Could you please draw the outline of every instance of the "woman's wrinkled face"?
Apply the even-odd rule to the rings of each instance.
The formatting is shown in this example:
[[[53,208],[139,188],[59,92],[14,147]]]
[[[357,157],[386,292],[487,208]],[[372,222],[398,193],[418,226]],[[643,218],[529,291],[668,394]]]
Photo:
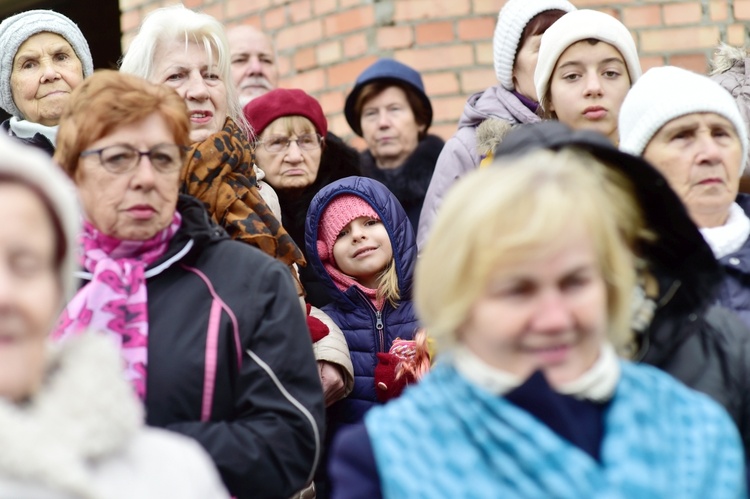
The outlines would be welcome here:
[[[169,172],[155,168],[151,158],[145,155],[139,158],[135,167],[123,173],[115,173],[105,168],[98,153],[80,157],[74,177],[86,218],[100,231],[106,235],[122,240],[145,240],[152,237],[171,223],[177,204],[180,170],[184,158],[180,157],[178,166]],[[129,146],[143,153],[160,146],[175,147],[175,139],[163,118],[158,114],[153,114],[138,122],[120,126],[104,137],[88,145],[87,151],[97,150],[114,146]]]
[[[518,50],[514,64],[513,71],[513,80],[516,91],[529,98],[534,101],[538,101],[536,90],[534,83],[534,74],[537,63],[542,34],[527,37],[523,44]]]
[[[27,187],[17,183],[1,183],[0,188],[0,206],[5,218],[0,227],[0,397],[17,402],[33,394],[41,383],[44,371],[46,338],[60,309],[61,301],[61,286],[55,266],[56,241],[52,220],[44,204],[34,192]]]
[[[228,102],[226,84],[220,73],[216,57],[210,57],[203,45],[192,42],[186,44],[181,40],[159,42],[154,53],[154,65],[150,81],[156,83],[163,83],[175,89],[187,104],[191,126],[190,138],[192,142],[201,142],[222,129],[227,117]]]
[[[83,72],[81,63],[70,44],[60,35],[48,32],[42,32],[29,37],[19,48],[14,58],[10,81],[13,101],[26,120],[48,126],[58,125],[59,119],[73,89],[83,81]]]
[[[257,164],[266,174],[265,180],[275,189],[281,190],[292,189],[301,189],[309,186],[316,180],[321,162],[322,148],[313,126],[302,127],[298,126],[291,134],[281,119],[277,119],[267,126],[261,135],[255,149],[255,155]],[[278,152],[270,152],[266,147],[277,148],[287,143],[289,145]]]
[[[426,127],[417,123],[415,117],[404,90],[397,86],[390,86],[364,103],[360,119],[361,130],[370,152],[374,157],[379,168],[388,169],[398,168],[415,150],[419,141],[419,134],[424,131]]]
[[[528,257],[510,264],[499,265],[490,278],[486,289],[471,309],[467,321],[459,330],[459,339],[475,354],[491,366],[525,379],[537,370],[542,370],[550,384],[557,385],[575,380],[590,368],[598,357],[607,332],[607,293],[599,262],[587,232],[580,227],[556,248],[542,248],[528,253]]]
[[[715,113],[693,113],[670,120],[653,137],[645,149],[642,156],[664,175],[670,186],[680,197],[694,221],[700,227],[713,227],[723,225],[726,221],[739,189],[740,174],[744,160],[740,138],[733,124],[722,116]]]

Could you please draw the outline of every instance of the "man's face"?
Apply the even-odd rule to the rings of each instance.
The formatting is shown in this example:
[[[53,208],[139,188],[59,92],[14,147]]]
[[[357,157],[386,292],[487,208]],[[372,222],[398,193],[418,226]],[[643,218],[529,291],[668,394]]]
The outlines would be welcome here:
[[[238,26],[228,30],[227,34],[230,48],[232,79],[237,89],[243,106],[251,100],[277,87],[278,83],[278,70],[276,66],[275,55],[270,39],[263,33],[251,26]]]

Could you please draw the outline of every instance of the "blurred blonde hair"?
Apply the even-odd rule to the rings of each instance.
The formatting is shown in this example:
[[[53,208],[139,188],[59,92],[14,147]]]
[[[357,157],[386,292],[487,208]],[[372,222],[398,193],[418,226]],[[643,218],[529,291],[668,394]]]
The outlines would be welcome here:
[[[643,218],[627,179],[613,174],[608,167],[583,150],[572,147],[558,151],[538,150],[518,158],[502,158],[489,168],[474,171],[459,182],[449,193],[436,220],[434,228],[417,264],[415,275],[415,304],[422,323],[441,348],[449,347],[457,340],[456,332],[467,319],[474,304],[485,292],[491,274],[499,265],[511,265],[543,250],[553,250],[570,236],[571,228],[577,223],[587,231],[600,264],[607,295],[608,338],[621,353],[626,352],[632,345],[630,302],[635,282],[633,247],[643,235]]]

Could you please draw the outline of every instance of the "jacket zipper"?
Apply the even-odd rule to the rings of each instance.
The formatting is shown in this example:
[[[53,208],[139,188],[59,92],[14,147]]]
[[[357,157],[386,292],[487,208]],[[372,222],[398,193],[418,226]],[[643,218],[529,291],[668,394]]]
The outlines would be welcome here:
[[[380,352],[386,353],[385,347],[384,328],[383,314],[382,311],[376,309],[367,296],[358,288],[355,288],[357,292],[369,308],[374,312],[376,320],[375,323],[375,328],[377,333],[376,342],[376,347],[379,353]]]

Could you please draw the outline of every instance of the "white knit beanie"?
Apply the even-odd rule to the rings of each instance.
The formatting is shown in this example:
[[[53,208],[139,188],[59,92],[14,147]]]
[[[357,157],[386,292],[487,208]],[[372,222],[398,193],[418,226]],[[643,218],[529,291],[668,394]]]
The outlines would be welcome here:
[[[13,67],[13,61],[20,46],[30,37],[41,32],[48,32],[57,34],[66,39],[73,49],[81,62],[84,77],[89,76],[93,71],[93,63],[91,54],[87,41],[77,25],[66,16],[50,10],[30,10],[7,18],[0,25],[0,81],[0,107],[8,113],[18,118],[23,118],[22,114],[13,101],[10,80]]]
[[[57,269],[63,292],[63,299],[66,303],[75,293],[77,282],[73,273],[77,267],[77,239],[81,222],[81,218],[75,186],[62,169],[53,162],[50,157],[38,149],[23,144],[19,141],[10,138],[4,134],[0,134],[0,174],[15,178],[39,190],[48,201],[58,220],[65,240],[60,243],[65,246],[65,254],[61,263]]]
[[[569,47],[579,41],[590,39],[596,39],[614,46],[621,54],[627,67],[631,84],[638,80],[641,74],[640,62],[634,40],[627,28],[619,21],[610,15],[592,10],[578,10],[566,14],[553,24],[542,36],[534,78],[535,87],[540,102],[547,93],[553,71],[562,53]]]
[[[706,76],[673,66],[650,68],[630,90],[623,102],[620,111],[618,127],[620,138],[620,149],[631,154],[640,156],[656,133],[666,124],[673,119],[693,113],[715,113],[727,119],[733,124],[742,144],[743,158],[747,157],[748,147],[747,126],[733,97],[723,87]]]
[[[561,10],[565,12],[576,10],[575,6],[567,0],[508,0],[499,13],[493,40],[494,65],[497,79],[505,89],[511,90],[515,88],[512,74],[521,36],[526,26],[534,17],[543,12],[551,10]]]

